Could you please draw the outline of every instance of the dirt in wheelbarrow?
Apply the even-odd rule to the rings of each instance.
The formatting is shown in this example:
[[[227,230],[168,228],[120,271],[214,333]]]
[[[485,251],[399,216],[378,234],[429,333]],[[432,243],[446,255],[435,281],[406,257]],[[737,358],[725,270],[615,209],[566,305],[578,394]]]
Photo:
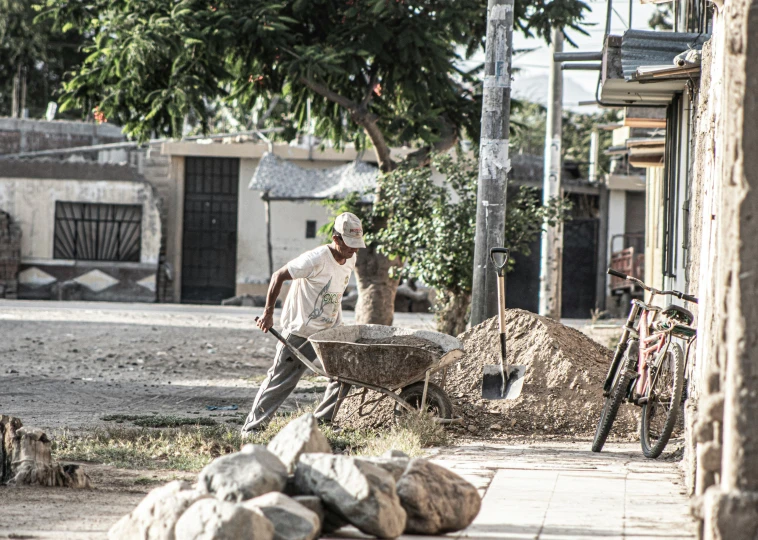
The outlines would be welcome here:
[[[398,335],[382,338],[361,338],[356,341],[356,343],[374,345],[397,345],[406,346],[423,349],[441,356],[443,352],[443,348],[439,345],[428,340],[409,335]]]
[[[449,367],[444,388],[454,405],[454,416],[461,418],[461,423],[452,425],[450,429],[461,436],[474,438],[515,435],[548,435],[582,437],[593,436],[603,403],[602,386],[613,352],[574,329],[527,311],[514,309],[507,311],[507,357],[509,363],[526,365],[526,372],[523,390],[518,400],[488,401],[480,399],[483,365],[498,363],[500,354],[499,330],[497,317],[490,319],[460,335],[466,354],[458,364]],[[379,427],[394,421],[393,405],[386,399],[369,415],[361,417],[359,413],[360,398],[356,397],[344,402],[339,414],[338,423],[354,427]],[[633,408],[622,406],[610,437],[625,439],[635,436],[637,425]],[[378,397],[369,393],[366,397],[367,401]],[[433,380],[441,382],[439,373]],[[370,410],[371,406],[363,408],[362,413]]]

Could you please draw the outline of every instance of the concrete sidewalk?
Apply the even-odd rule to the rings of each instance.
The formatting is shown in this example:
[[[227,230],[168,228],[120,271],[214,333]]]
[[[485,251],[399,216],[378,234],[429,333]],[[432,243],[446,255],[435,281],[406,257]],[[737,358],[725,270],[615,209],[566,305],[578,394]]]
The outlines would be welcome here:
[[[694,538],[694,522],[689,515],[688,499],[682,483],[678,463],[644,459],[638,444],[609,444],[604,452],[596,455],[589,450],[590,442],[578,443],[542,443],[537,445],[464,447],[441,453],[434,460],[463,475],[484,491],[483,507],[474,524],[460,536],[468,538],[537,539],[603,538],[622,539],[634,538],[677,539]]]
[[[432,457],[433,461],[458,473],[478,487],[483,495],[483,506],[474,523],[462,533],[452,534],[445,538],[566,540],[589,538],[651,540],[694,538],[694,522],[689,514],[688,498],[682,484],[678,463],[658,460],[645,460],[637,444],[609,444],[602,454],[592,454],[588,441],[579,443],[547,442],[518,446],[488,444],[484,446],[466,446],[444,449]],[[334,536],[339,538],[363,537],[353,529],[344,529]],[[420,540],[420,536],[403,536],[409,540]]]

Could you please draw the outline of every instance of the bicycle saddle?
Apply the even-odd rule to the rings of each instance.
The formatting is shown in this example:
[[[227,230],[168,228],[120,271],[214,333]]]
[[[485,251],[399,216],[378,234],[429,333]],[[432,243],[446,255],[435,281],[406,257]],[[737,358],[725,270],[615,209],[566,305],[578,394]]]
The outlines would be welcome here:
[[[678,305],[670,304],[666,309],[662,311],[662,315],[680,322],[686,325],[690,325],[694,320],[694,315],[688,310]]]

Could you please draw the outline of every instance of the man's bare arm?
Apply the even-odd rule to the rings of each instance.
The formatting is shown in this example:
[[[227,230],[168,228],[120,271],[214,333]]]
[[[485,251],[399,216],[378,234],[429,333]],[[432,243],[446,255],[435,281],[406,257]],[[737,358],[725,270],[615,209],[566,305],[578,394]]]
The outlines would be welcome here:
[[[273,325],[273,315],[276,301],[281,291],[282,286],[285,281],[293,280],[286,266],[285,266],[273,273],[269,286],[266,299],[266,304],[263,315],[257,322],[257,326],[266,333]]]

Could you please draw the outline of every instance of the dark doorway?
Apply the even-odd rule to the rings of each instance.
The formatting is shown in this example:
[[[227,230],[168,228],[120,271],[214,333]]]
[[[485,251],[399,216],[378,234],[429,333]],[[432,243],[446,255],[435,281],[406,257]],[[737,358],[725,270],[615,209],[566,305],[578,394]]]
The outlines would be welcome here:
[[[564,250],[562,276],[562,318],[586,319],[591,317],[591,312],[596,306],[596,282],[598,229],[599,221],[595,219],[586,219],[574,218],[564,223]]]
[[[596,298],[596,272],[598,231],[599,221],[595,219],[573,218],[564,222],[564,250],[562,270],[562,317],[586,319],[591,317],[591,310],[595,308]],[[506,297],[507,307],[524,309],[535,313],[539,310],[540,264],[541,242],[538,238],[530,246],[531,253],[527,255],[514,253],[515,264],[513,271],[507,274],[506,283],[507,292]]]
[[[210,158],[186,157],[185,162],[185,184],[182,271],[182,302],[217,304],[235,294],[236,278],[237,217],[238,202],[239,158]]]

